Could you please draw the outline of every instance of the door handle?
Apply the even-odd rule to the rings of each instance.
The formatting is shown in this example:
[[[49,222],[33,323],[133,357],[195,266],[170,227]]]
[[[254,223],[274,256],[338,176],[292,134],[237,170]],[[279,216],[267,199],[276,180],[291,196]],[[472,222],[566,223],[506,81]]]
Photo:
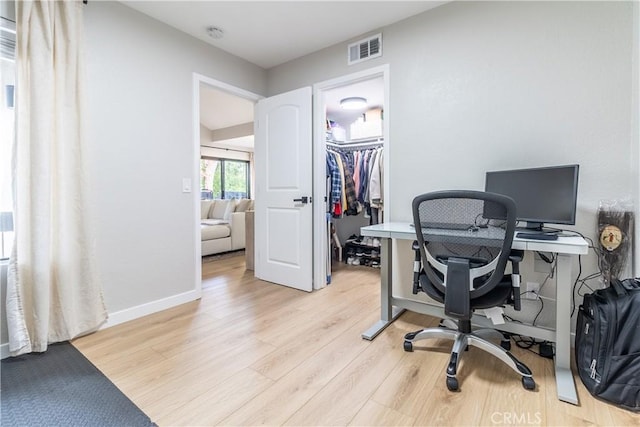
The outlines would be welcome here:
[[[302,204],[307,204],[309,199],[308,196],[302,196],[302,197],[297,199],[293,199],[294,202],[298,202]]]

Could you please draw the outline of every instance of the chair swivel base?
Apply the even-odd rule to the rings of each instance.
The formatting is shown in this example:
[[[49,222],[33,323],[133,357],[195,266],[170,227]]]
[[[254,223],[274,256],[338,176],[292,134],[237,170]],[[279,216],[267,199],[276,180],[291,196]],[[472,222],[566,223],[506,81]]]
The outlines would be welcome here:
[[[497,332],[492,330],[482,330],[471,333],[467,333],[445,328],[439,327],[437,328],[430,328],[406,334],[404,344],[404,350],[408,352],[413,352],[413,343],[420,340],[433,338],[442,339],[449,339],[454,341],[451,353],[450,361],[447,367],[447,377],[446,382],[447,388],[451,391],[457,391],[460,387],[456,376],[461,353],[470,345],[479,348],[488,353],[498,358],[513,370],[522,376],[522,383],[524,388],[528,390],[535,390],[535,382],[529,368],[517,359],[508,351],[501,347],[486,340],[477,335],[488,335],[490,331]]]

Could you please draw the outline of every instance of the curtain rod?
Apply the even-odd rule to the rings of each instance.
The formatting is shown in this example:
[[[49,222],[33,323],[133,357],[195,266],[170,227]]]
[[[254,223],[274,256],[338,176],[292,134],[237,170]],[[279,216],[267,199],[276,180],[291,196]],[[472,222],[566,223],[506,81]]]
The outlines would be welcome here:
[[[219,147],[215,147],[203,145],[200,145],[201,149],[202,147],[216,149],[220,150],[233,151],[244,153],[251,153],[254,151],[240,150],[227,148]]]

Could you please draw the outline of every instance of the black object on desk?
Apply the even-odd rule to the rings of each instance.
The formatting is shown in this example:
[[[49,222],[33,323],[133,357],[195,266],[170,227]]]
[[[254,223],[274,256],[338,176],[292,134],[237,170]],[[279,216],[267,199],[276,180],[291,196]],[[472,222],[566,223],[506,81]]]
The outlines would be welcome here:
[[[546,240],[550,241],[559,239],[557,233],[547,233],[525,232],[517,232],[515,237],[519,238],[535,240]]]

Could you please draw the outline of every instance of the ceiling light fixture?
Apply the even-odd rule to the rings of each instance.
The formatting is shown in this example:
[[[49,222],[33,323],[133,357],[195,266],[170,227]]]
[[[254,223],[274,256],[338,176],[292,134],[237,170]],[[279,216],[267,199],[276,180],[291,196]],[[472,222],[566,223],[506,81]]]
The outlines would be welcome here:
[[[224,32],[221,28],[214,26],[210,26],[208,27],[207,28],[207,32],[210,37],[214,39],[219,39],[223,38],[224,34]]]
[[[360,97],[349,97],[341,100],[340,103],[341,108],[347,110],[356,110],[363,109],[367,106],[367,102],[366,98]]]

